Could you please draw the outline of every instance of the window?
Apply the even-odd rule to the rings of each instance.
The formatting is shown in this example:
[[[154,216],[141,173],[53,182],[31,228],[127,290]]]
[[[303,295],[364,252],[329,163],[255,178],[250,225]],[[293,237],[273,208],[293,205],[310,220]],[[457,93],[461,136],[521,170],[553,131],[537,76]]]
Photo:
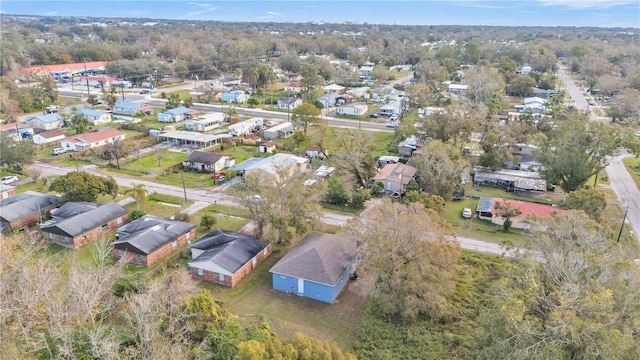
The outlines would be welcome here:
[[[186,239],[190,239],[191,237],[191,232],[187,232],[185,235]]]
[[[268,255],[268,247],[265,247],[264,252],[263,250],[264,256],[266,256]]]
[[[255,256],[252,260],[252,266],[255,267],[257,263],[257,259]]]
[[[122,257],[123,253],[123,250],[119,249],[117,252],[117,256],[118,258]]]
[[[107,230],[108,228],[108,223],[107,225],[106,223],[102,225],[102,230]]]
[[[173,248],[177,247],[177,240],[173,240],[175,241],[172,241],[172,246]]]
[[[138,254],[136,256],[136,261],[142,261],[142,255]]]
[[[199,268],[197,273],[199,277],[200,276],[203,276],[203,269],[201,269]]]
[[[48,233],[48,236],[49,240],[53,240],[53,234],[52,233]]]
[[[122,217],[118,217],[117,222],[117,224],[120,224],[118,225],[122,224],[123,220]]]
[[[225,278],[224,274],[220,273],[219,276],[219,280],[220,282],[224,282]]]

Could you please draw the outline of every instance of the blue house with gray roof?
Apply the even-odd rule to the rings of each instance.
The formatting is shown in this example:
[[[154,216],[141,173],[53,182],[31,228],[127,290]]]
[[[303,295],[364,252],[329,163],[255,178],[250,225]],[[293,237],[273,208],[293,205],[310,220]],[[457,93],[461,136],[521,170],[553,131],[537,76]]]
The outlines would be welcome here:
[[[98,110],[86,108],[81,108],[76,110],[86,118],[92,125],[100,125],[105,124],[111,122],[111,115],[110,113]]]
[[[136,113],[141,112],[146,114],[150,114],[153,109],[148,105],[140,103],[128,102],[123,101],[119,101],[114,104],[113,111],[112,109],[113,114],[122,115],[134,116]]]
[[[344,288],[355,271],[357,263],[356,258],[356,244],[353,238],[343,235],[333,235],[322,233],[314,232],[308,235],[295,246],[270,269],[272,276],[272,289],[301,296],[327,303],[333,303]]]
[[[166,110],[158,114],[158,122],[168,123],[181,122],[187,119],[188,115],[192,110],[186,107],[182,106],[175,108]]]

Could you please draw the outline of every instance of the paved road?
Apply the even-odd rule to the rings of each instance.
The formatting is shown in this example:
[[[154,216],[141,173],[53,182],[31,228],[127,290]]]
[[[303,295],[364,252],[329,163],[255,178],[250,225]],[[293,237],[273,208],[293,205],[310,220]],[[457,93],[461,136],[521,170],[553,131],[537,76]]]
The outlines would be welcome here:
[[[621,160],[633,155],[622,149],[621,154],[610,159],[610,163],[605,169],[609,178],[610,185],[616,194],[621,205],[626,208],[628,205],[628,209],[626,221],[632,226],[636,239],[640,241],[638,234],[640,230],[640,191]],[[577,87],[572,79],[566,73],[559,65],[558,71],[559,77],[564,83],[573,101],[573,105],[580,110],[584,112],[589,111],[589,106],[581,91]],[[604,118],[597,117],[591,110],[589,113],[591,120],[603,120]]]

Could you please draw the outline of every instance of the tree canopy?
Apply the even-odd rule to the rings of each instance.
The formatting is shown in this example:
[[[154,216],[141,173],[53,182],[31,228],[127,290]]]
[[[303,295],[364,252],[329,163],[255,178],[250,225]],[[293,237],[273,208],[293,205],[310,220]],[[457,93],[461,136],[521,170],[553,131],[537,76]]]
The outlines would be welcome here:
[[[82,171],[73,171],[57,178],[50,184],[49,189],[61,193],[66,200],[71,201],[79,201],[94,202],[98,195],[110,195],[116,197],[118,190],[118,185],[112,177],[107,178]]]

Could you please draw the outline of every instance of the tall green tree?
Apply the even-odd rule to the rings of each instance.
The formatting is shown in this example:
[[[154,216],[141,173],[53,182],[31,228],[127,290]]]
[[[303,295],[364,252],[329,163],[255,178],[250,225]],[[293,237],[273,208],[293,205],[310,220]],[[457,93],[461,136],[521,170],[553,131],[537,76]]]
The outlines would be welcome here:
[[[68,119],[66,119],[67,125],[73,129],[76,134],[80,134],[84,133],[88,129],[90,125],[89,121],[85,115],[81,113],[78,109],[74,107]]]
[[[638,153],[638,146],[640,142],[631,132],[616,125],[610,125],[600,122],[583,119],[576,119],[563,122],[553,131],[550,138],[544,137],[539,138],[540,149],[537,154],[540,162],[544,168],[543,172],[547,182],[560,185],[564,191],[569,192],[576,190],[583,186],[590,177],[598,173],[608,165],[611,157],[618,153],[620,147],[626,147],[634,153]]]
[[[640,273],[636,264],[629,260],[624,248],[616,245],[617,230],[591,220],[583,212],[571,211],[532,220],[529,238],[539,249],[538,253],[522,257],[505,270],[504,274],[489,291],[490,297],[479,317],[483,325],[478,330],[478,338],[483,340],[479,358],[490,359],[623,359],[633,357],[640,352],[637,335],[640,330]]]
[[[602,220],[602,213],[606,207],[607,204],[605,195],[601,190],[594,188],[583,188],[571,192],[565,197],[564,204],[568,209],[582,210],[592,219],[598,221]]]
[[[463,157],[460,150],[451,144],[446,144],[438,140],[434,140],[422,147],[420,154],[414,157],[415,165],[418,171],[417,179],[423,191],[431,195],[436,195],[441,197],[446,200],[450,200],[453,193],[460,184],[464,172],[469,170],[470,165],[468,159]]]
[[[98,195],[110,195],[115,198],[118,190],[118,185],[112,177],[107,178],[82,171],[73,171],[55,179],[54,181],[50,183],[49,190],[61,193],[66,201],[83,201],[92,202],[96,201]]]
[[[0,166],[6,166],[14,168],[16,170],[20,170],[24,166],[32,163],[35,150],[33,142],[29,139],[21,139],[21,141],[16,141],[15,139],[4,132],[0,132]]]
[[[298,127],[302,127],[304,134],[307,135],[307,130],[310,125],[317,124],[324,121],[321,117],[321,110],[309,102],[304,102],[293,110],[292,119],[294,124]]]
[[[441,224],[438,215],[419,204],[404,205],[400,203],[385,200],[382,204],[369,210],[359,218],[353,229],[363,245],[363,262],[369,264],[375,269],[377,276],[374,292],[374,298],[380,311],[388,317],[406,320],[425,317],[437,320],[450,315],[452,310],[448,299],[455,289],[459,269],[460,249],[457,243],[450,239],[451,229]]]
[[[142,202],[147,200],[148,196],[148,191],[145,186],[144,184],[132,184],[133,187],[125,191],[126,194],[130,194],[130,195],[134,200],[136,204],[136,209],[139,210],[139,207]]]

